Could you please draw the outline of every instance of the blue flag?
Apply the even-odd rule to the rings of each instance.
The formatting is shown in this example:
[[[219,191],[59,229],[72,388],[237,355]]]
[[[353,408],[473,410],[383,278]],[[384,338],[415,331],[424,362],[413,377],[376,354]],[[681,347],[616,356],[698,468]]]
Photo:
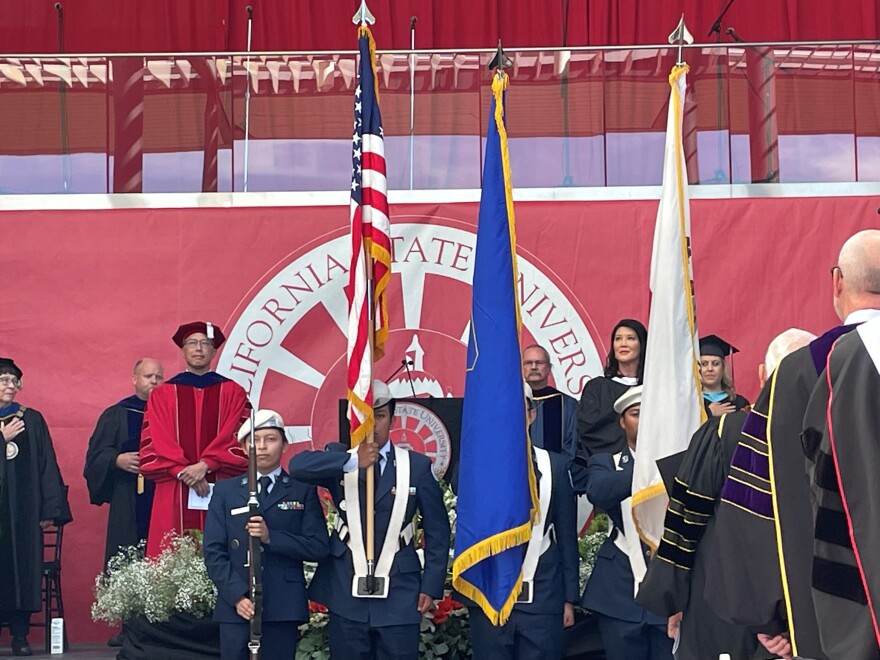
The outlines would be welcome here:
[[[472,309],[461,437],[453,587],[476,603],[496,626],[506,623],[521,588],[523,559],[538,509],[535,477],[527,431],[527,410],[524,396],[520,346],[520,320],[515,249],[515,229],[506,132],[504,121],[504,90],[507,85],[507,74],[497,74],[492,84],[494,96],[490,114],[474,264]]]

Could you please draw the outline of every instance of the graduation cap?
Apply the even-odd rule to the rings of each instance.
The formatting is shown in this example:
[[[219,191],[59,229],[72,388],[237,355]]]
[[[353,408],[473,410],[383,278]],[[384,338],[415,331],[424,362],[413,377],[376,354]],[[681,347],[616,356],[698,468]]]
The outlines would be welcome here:
[[[700,338],[700,352],[701,356],[716,356],[722,358],[726,358],[738,352],[740,350],[723,339],[713,334]]]
[[[208,322],[199,321],[184,324],[179,327],[172,338],[175,344],[182,348],[186,339],[191,335],[197,333],[201,333],[205,334],[207,338],[213,341],[215,348],[219,348],[226,340],[225,336],[220,328]]]
[[[11,358],[0,357],[0,373],[12,373],[16,378],[21,379],[23,375],[22,371]]]

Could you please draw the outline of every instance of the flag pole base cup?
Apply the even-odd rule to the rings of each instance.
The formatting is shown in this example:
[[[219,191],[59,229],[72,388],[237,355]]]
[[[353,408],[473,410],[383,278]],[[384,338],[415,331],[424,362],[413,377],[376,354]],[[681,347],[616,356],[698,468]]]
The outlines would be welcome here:
[[[522,586],[516,602],[519,604],[531,604],[533,601],[533,596],[532,581],[522,581]]]
[[[353,583],[352,596],[359,598],[377,598],[382,599],[387,598],[389,583],[387,578],[374,576],[355,576]]]

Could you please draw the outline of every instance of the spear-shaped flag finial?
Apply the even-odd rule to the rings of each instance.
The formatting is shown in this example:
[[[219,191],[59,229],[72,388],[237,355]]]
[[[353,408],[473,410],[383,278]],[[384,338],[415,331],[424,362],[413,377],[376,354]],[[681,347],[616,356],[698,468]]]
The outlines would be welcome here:
[[[353,17],[352,22],[357,25],[370,25],[375,24],[375,18],[371,13],[368,8],[365,0],[361,0],[360,5]]]
[[[691,44],[694,42],[694,38],[688,30],[684,21],[684,14],[682,14],[681,18],[676,28],[669,36],[668,41],[671,44],[678,46],[677,60],[677,64],[680,65],[684,64],[682,54],[684,43]]]
[[[512,66],[512,62],[504,53],[501,40],[499,38],[497,51],[495,57],[490,62],[488,66],[489,70],[502,70],[511,66]]]

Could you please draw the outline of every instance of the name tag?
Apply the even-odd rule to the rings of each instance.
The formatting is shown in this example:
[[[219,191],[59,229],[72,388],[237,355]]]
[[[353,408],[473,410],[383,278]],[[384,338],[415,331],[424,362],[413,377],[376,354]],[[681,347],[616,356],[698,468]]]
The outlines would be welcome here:
[[[409,487],[408,496],[412,496],[416,495],[417,491],[417,487]],[[396,486],[392,486],[391,491],[390,491],[392,495],[396,495],[397,491],[396,490]]]
[[[283,501],[278,503],[277,507],[281,510],[303,510],[304,506],[301,502],[297,501]]]

